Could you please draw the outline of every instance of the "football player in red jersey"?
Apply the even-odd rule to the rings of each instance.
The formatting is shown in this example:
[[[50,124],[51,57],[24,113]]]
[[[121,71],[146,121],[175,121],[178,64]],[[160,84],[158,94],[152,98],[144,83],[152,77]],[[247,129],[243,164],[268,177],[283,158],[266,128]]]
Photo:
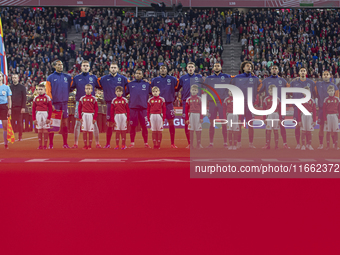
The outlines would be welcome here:
[[[124,90],[122,86],[118,86],[115,88],[115,92],[117,97],[112,100],[110,114],[111,112],[111,119],[113,123],[114,128],[116,132],[116,145],[115,150],[119,149],[119,145],[120,135],[122,136],[122,148],[120,149],[126,149],[126,137],[127,125],[129,121],[129,116],[130,112],[128,104],[128,100],[124,97],[123,96]]]
[[[152,96],[148,101],[148,105],[147,112],[148,120],[151,126],[152,135],[152,139],[154,144],[154,149],[160,149],[160,143],[161,145],[163,127],[166,116],[166,103],[164,98],[159,96],[160,92],[160,89],[156,86],[155,85],[152,89],[153,98]]]

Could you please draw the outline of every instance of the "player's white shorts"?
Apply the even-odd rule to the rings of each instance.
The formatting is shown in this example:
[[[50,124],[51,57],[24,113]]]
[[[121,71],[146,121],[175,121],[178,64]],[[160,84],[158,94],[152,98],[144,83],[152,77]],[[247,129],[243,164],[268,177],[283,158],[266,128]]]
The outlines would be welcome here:
[[[83,119],[82,126],[82,131],[88,132],[92,132],[94,131],[93,116],[95,114],[91,113],[87,113],[83,112],[82,115],[82,121]]]
[[[327,124],[325,124],[324,129],[324,131],[329,132],[339,132],[338,122],[338,118],[337,114],[327,114]]]
[[[163,131],[163,116],[162,118],[161,114],[150,114],[150,119],[151,131]]]
[[[276,130],[280,129],[279,113],[275,112],[274,113],[267,115],[266,124],[266,130]],[[274,120],[276,121],[271,121]]]
[[[301,117],[302,126],[301,129],[303,131],[314,131],[313,122],[313,116],[311,115],[306,115],[302,114]]]
[[[189,121],[188,130],[193,131],[202,131],[202,126],[200,122],[200,118],[201,114],[199,113],[189,113]]]
[[[127,130],[127,118],[126,114],[115,114],[114,118],[115,126],[114,130],[120,130],[124,131]]]
[[[48,115],[48,112],[46,111],[37,111],[36,113],[37,127],[35,128],[40,129],[50,129],[50,124],[46,124],[47,119]]]
[[[239,122],[239,116],[231,113],[228,113],[227,116],[227,130],[234,131],[239,131],[240,129],[239,124],[234,124]]]

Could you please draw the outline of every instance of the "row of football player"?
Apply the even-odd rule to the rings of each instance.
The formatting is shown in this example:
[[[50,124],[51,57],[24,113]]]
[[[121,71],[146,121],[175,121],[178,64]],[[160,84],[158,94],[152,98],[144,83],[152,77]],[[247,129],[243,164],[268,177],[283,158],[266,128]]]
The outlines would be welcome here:
[[[53,101],[53,107],[63,111],[64,119],[62,127],[64,142],[64,148],[69,148],[67,144],[67,128],[66,123],[67,117],[67,107],[64,102],[68,99],[63,99],[64,95],[68,98],[68,88],[77,88],[77,92],[76,99],[79,100],[81,96],[85,94],[85,85],[90,84],[94,87],[103,88],[105,100],[108,106],[112,105],[111,104],[110,96],[113,100],[116,96],[114,92],[116,86],[120,86],[125,87],[127,93],[133,94],[136,100],[129,99],[130,108],[133,109],[133,118],[130,122],[132,129],[132,146],[134,146],[135,127],[138,123],[138,120],[142,122],[143,136],[145,142],[145,146],[149,147],[147,143],[146,116],[147,100],[151,91],[150,84],[142,80],[143,75],[142,70],[136,70],[136,81],[130,82],[123,76],[118,73],[118,66],[113,63],[110,67],[110,74],[102,77],[97,80],[95,76],[89,74],[89,65],[85,60],[82,64],[82,69],[83,73],[73,78],[62,73],[62,62],[58,60],[53,63],[57,71],[48,77],[46,85],[49,94]],[[188,71],[187,75],[181,77],[179,81],[175,78],[168,75],[166,66],[161,66],[161,75],[153,80],[154,84],[161,86],[161,96],[164,97],[166,104],[166,117],[169,121],[170,126],[169,129],[171,137],[171,147],[176,148],[174,144],[174,131],[173,120],[174,114],[172,102],[173,97],[176,91],[183,87],[182,96],[184,102],[190,95],[190,78],[194,78],[203,79],[200,75],[194,74],[195,64],[190,62],[187,67]],[[242,79],[246,80],[245,84],[240,84],[241,79],[235,79],[236,83],[242,90],[246,90],[249,85],[249,80],[253,80],[259,92],[269,90],[265,79],[262,83],[257,77],[252,74],[253,66],[251,62],[243,62],[241,66],[241,74],[234,78],[248,77],[253,79]],[[306,78],[306,70],[302,68],[300,71],[300,79],[293,81],[291,85],[295,82],[295,86],[300,87],[304,87],[302,83],[308,82],[313,85],[314,82]],[[217,117],[217,112],[221,117],[223,113],[220,105],[216,106],[210,100],[209,105],[210,119]],[[278,78],[278,87],[283,86],[289,86],[285,80],[277,76],[278,68],[274,65],[272,68],[272,76],[266,79],[274,79]],[[214,74],[210,77],[227,78],[231,78],[231,76],[221,72],[221,65],[217,62],[214,66]],[[112,108],[107,106],[108,112],[109,127],[107,131],[107,144],[105,147],[109,148],[112,134],[113,123],[110,119],[109,109]],[[80,121],[77,121],[75,131],[75,146],[76,148],[80,130]],[[214,128],[211,124],[209,132],[210,134],[210,143],[209,147],[213,147]],[[129,89],[135,88],[134,82],[143,82],[137,86],[142,91],[130,93]],[[252,143],[253,137],[253,128],[249,127],[249,137],[250,147],[254,147]],[[288,147],[286,141],[285,129],[281,129],[281,133],[284,141],[284,146]],[[188,125],[186,124],[185,131],[189,143],[190,143]],[[50,136],[50,147],[53,147],[53,133]],[[248,110],[245,115],[246,119],[252,116]],[[296,128],[296,133],[299,138],[300,129]],[[224,134],[224,142],[227,143],[227,138]],[[185,112],[185,105],[183,102],[183,112]],[[95,124],[94,133],[98,129]],[[97,147],[99,146],[98,139],[96,139]],[[226,127],[222,126],[222,130],[225,131]],[[298,146],[301,144],[298,139]],[[100,137],[95,134],[95,138]],[[240,145],[240,135],[238,141]],[[170,83],[166,82],[170,79]],[[65,93],[65,87],[67,92]],[[318,96],[322,94],[318,93]]]
[[[337,132],[339,131],[338,124],[338,118],[340,110],[340,101],[338,97],[335,97],[335,86],[330,84],[327,88],[328,97],[324,101],[322,109],[322,115],[319,120],[321,124],[319,134],[327,133],[327,145],[326,150],[330,150],[330,136],[333,140],[333,147],[338,150],[338,136]],[[203,148],[201,144],[201,135],[203,119],[201,112],[201,99],[198,95],[198,86],[194,84],[191,88],[191,97],[187,100],[186,109],[186,122],[189,126],[191,141],[190,149],[194,149],[193,143],[194,135],[196,131],[197,145],[197,149]],[[227,132],[222,131],[224,137],[228,137],[229,145],[225,142],[224,147],[234,151],[242,146],[238,141],[241,134],[240,124],[243,116],[233,114],[233,97],[230,90],[229,95],[223,102],[223,122],[227,121]],[[298,112],[297,117],[297,127],[302,130],[301,144],[297,145],[296,149],[307,150],[314,150],[312,146],[312,133],[316,124],[316,104],[313,98],[303,105],[311,115],[304,115],[300,110],[294,109]],[[265,136],[266,144],[262,149],[270,149],[271,137],[272,130],[273,130],[275,143],[275,149],[278,149],[279,136],[278,131],[281,127],[280,123],[283,119],[281,113],[281,106],[280,99],[277,97],[277,107],[273,113],[262,117],[267,123]],[[277,86],[272,84],[268,88],[269,96],[265,97],[263,102],[264,110],[271,109],[273,102],[273,88]],[[323,149],[323,139],[321,140],[318,149]],[[307,86],[303,89],[310,90],[310,87]],[[212,148],[211,143],[207,148]],[[274,120],[281,120],[279,121],[272,121]],[[284,146],[288,149],[290,147]]]

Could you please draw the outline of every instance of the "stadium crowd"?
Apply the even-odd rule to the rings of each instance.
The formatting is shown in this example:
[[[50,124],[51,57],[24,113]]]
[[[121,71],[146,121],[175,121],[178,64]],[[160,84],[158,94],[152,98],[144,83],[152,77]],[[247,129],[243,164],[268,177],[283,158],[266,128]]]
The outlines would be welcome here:
[[[253,62],[255,67],[254,73],[259,77],[264,78],[270,75],[269,68],[274,64],[279,65],[280,76],[284,78],[294,78],[299,76],[298,73],[301,67],[307,68],[309,78],[320,78],[324,70],[331,70],[331,75],[335,78],[339,78],[340,66],[340,16],[337,10],[297,9],[276,10],[272,9],[265,10],[252,9],[247,13],[241,13],[236,21],[232,20],[238,28],[239,32],[239,40],[242,44],[241,61],[247,60]]]
[[[25,84],[26,88],[34,90],[35,86],[44,79],[53,71],[51,64],[54,60],[59,59],[63,61],[65,70],[73,76],[80,73],[80,65],[83,59],[90,61],[91,71],[99,77],[109,73],[109,63],[118,62],[122,73],[130,79],[135,69],[139,67],[146,71],[144,77],[151,78],[158,76],[159,68],[163,63],[167,65],[171,74],[178,78],[186,72],[186,63],[195,62],[197,66],[197,72],[207,76],[211,73],[212,65],[219,61],[223,62],[221,56],[223,51],[222,32],[224,18],[219,10],[190,10],[185,16],[174,18],[159,17],[143,18],[130,17],[124,9],[102,8],[90,8],[83,10],[71,10],[64,8],[51,7],[43,8],[25,8],[7,7],[2,10],[3,29],[6,37],[6,50],[8,61],[9,75],[18,72],[21,84]],[[82,34],[82,44],[78,45],[68,41],[67,34],[72,26]],[[75,65],[70,65],[71,61]]]

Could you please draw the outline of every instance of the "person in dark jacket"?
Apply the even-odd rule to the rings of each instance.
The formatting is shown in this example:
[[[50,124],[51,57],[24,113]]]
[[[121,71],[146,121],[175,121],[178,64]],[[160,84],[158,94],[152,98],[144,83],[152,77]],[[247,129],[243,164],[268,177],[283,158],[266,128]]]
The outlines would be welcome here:
[[[17,74],[13,74],[12,77],[12,84],[10,88],[12,92],[12,118],[11,123],[14,130],[14,132],[18,132],[19,133],[19,137],[18,138],[20,142],[22,140],[23,124],[23,114],[25,113],[26,103],[26,89],[23,85],[19,84],[19,75]]]

